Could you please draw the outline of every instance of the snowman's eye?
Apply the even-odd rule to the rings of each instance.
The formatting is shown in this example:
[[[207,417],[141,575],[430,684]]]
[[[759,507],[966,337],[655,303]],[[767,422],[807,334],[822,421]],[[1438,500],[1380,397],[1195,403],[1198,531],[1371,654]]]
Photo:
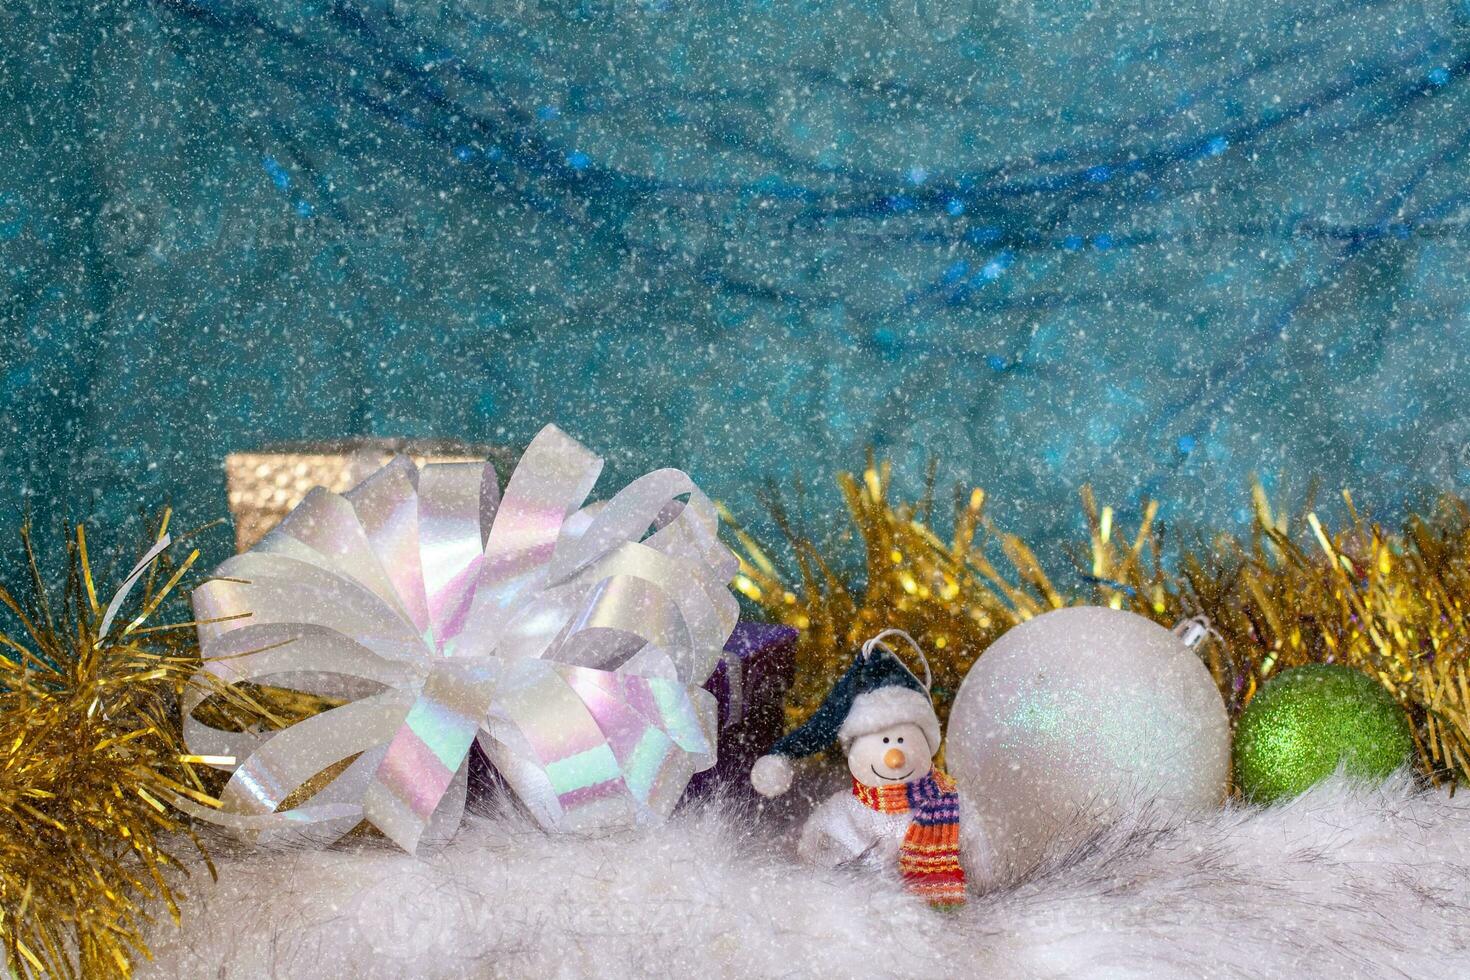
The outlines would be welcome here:
[[[904,739],[900,736],[897,740],[898,744],[902,744],[904,743]]]
[[[884,744],[888,744],[891,740],[887,737],[883,737],[882,741]]]

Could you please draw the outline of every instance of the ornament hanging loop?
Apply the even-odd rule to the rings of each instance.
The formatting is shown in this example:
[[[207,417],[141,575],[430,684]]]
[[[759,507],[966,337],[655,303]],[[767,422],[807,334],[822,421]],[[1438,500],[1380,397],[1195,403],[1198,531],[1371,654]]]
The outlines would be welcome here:
[[[926,693],[930,692],[932,687],[932,674],[929,662],[920,645],[904,630],[897,628],[887,628],[865,641],[861,649],[860,656],[866,660],[875,648],[882,648],[895,656],[903,664],[897,650],[883,640],[888,637],[899,637],[904,640],[923,666],[925,673],[924,679],[921,683]],[[904,664],[905,669],[918,681],[917,675]]]
[[[1196,650],[1204,641],[1206,637],[1213,637],[1224,646],[1224,638],[1214,627],[1208,616],[1201,614],[1179,621],[1172,630],[1180,638],[1185,646],[1191,650]]]

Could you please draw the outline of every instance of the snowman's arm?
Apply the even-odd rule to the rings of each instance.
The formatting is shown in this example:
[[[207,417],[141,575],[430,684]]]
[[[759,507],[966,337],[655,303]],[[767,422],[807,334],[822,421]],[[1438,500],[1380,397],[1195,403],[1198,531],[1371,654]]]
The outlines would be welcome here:
[[[808,818],[804,825],[798,845],[798,855],[807,863],[823,867],[834,867],[862,855],[873,842],[861,835],[851,818],[850,793],[838,793],[818,806]]]

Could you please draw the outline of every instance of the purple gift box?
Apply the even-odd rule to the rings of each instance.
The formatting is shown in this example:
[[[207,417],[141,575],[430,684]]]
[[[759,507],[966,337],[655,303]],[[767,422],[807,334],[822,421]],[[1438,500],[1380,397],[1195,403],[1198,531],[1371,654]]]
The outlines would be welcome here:
[[[707,794],[715,788],[743,793],[752,791],[748,777],[752,765],[781,735],[784,728],[784,697],[794,678],[797,631],[788,626],[752,622],[739,622],[725,645],[726,656],[704,687],[716,696],[719,707],[718,759],[715,766],[694,776],[685,794],[686,800]],[[732,672],[732,663],[740,665]]]
[[[716,697],[718,708],[718,760],[712,768],[694,775],[683,797],[687,800],[706,795],[715,790],[743,794],[752,792],[748,777],[752,765],[781,736],[784,726],[784,697],[794,678],[797,631],[787,626],[743,621],[738,623],[724,646],[726,655],[704,687]],[[500,781],[492,765],[476,744],[471,753],[469,772],[469,799],[485,799],[498,793]]]

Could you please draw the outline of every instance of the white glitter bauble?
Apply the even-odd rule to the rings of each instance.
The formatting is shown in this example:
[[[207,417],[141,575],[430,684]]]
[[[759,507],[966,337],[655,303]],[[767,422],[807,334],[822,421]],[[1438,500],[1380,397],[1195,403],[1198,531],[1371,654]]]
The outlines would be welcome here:
[[[1230,754],[1229,723],[1224,703],[1206,667],[1175,633],[1136,614],[1102,607],[1071,607],[1051,611],[1010,629],[985,651],[968,674],[957,695],[949,718],[946,763],[963,796],[962,842],[968,875],[981,887],[1012,881],[1130,806],[1155,805],[1172,812],[1219,806],[1226,791]]]

